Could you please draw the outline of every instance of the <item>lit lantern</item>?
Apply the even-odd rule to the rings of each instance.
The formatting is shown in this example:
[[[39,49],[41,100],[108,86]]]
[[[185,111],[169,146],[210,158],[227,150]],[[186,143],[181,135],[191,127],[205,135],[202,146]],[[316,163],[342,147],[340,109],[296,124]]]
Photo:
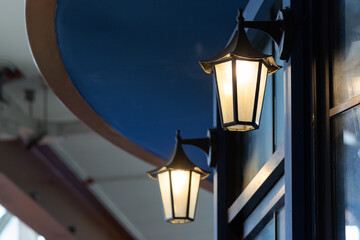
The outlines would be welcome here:
[[[249,131],[259,128],[260,120],[266,85],[267,76],[275,72],[280,68],[276,63],[273,57],[259,52],[253,48],[246,35],[244,28],[244,20],[241,10],[238,19],[238,28],[232,39],[223,51],[211,58],[199,62],[206,73],[215,73],[219,107],[223,127],[233,131]]]
[[[148,172],[149,178],[158,179],[160,188],[165,220],[171,223],[187,223],[194,220],[199,188],[200,180],[208,177],[210,173],[201,169],[192,163],[186,155],[183,149],[180,135],[178,130],[177,138],[176,136],[177,141],[175,149],[172,155],[165,164],[153,170]]]

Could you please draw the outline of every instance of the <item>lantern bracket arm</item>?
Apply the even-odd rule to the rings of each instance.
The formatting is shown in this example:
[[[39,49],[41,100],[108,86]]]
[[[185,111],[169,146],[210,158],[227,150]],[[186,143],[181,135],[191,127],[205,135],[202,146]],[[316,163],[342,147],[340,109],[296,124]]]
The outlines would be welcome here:
[[[266,33],[267,35],[271,37],[274,42],[278,45],[279,45],[281,44],[281,40],[284,29],[284,20],[277,20],[273,21],[245,21],[244,23],[244,27],[247,28],[256,29]]]
[[[195,146],[199,148],[207,155],[209,154],[210,144],[210,139],[206,137],[207,138],[202,138],[186,139],[182,139],[181,143],[187,145],[191,145]]]
[[[186,145],[190,145],[195,146],[199,148],[206,154],[209,168],[210,167],[215,167],[216,163],[216,158],[215,160],[216,154],[216,129],[208,129],[208,132],[207,137],[203,138],[183,139],[180,140],[181,144]]]
[[[277,16],[276,20],[270,21],[243,21],[243,26],[246,28],[256,29],[264,32],[271,37],[276,44],[278,49],[279,58],[282,60],[288,60],[290,56],[291,46],[292,46],[293,38],[294,25],[296,25],[292,16],[291,11],[288,7],[284,9],[280,10]],[[240,14],[242,18],[242,10],[239,10],[239,14]]]

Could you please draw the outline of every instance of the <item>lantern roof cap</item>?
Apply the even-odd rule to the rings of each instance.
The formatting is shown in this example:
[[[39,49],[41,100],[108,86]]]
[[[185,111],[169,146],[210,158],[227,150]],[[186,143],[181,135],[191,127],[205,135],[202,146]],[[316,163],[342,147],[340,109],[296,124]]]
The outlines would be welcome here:
[[[271,55],[264,54],[256,50],[251,44],[245,32],[244,25],[244,20],[241,9],[239,9],[239,13],[237,18],[238,22],[238,27],[233,37],[227,46],[219,53],[213,57],[205,60],[201,60],[200,63],[201,66],[206,73],[213,73],[213,64],[219,62],[225,61],[234,58],[241,60],[255,61],[258,60],[258,61],[262,60],[268,69],[268,74],[271,74],[277,71],[280,68],[276,63],[274,59]]]
[[[157,175],[162,172],[169,170],[181,170],[194,171],[200,174],[201,175],[201,179],[204,179],[210,175],[210,173],[204,170],[203,170],[197,166],[188,158],[183,149],[182,144],[182,139],[180,135],[180,131],[178,130],[177,129],[176,143],[175,148],[170,158],[162,165],[155,169],[151,171],[146,172],[150,178],[157,179]]]

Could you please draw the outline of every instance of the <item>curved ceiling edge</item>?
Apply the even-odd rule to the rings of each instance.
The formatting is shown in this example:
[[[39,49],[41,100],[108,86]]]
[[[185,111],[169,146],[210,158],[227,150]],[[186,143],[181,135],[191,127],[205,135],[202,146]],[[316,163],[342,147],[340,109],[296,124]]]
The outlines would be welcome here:
[[[57,0],[26,0],[26,7],[25,11],[26,17],[26,26],[29,44],[36,64],[45,81],[51,89],[67,108],[71,111],[82,121],[88,126],[100,135],[117,146],[135,156],[153,165],[158,166],[164,163],[163,159],[137,145],[115,130],[96,113],[81,96],[73,84],[63,64],[59,51],[57,43],[55,27],[56,7]],[[206,180],[201,182],[201,187],[211,192],[213,191],[213,182]]]
[[[83,122],[96,132],[117,146],[135,156],[153,165],[159,165],[163,163],[163,159],[151,153],[137,145],[115,130],[96,113],[81,96],[73,84],[62,62],[58,48],[55,31],[56,0],[26,0],[26,25],[29,43],[33,56],[38,68],[47,84],[68,109],[69,109]]]

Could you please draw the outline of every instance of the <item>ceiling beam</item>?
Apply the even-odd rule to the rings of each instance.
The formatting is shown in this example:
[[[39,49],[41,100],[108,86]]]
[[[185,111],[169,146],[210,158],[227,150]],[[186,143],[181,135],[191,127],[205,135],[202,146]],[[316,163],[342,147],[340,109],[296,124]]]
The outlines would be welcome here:
[[[0,142],[0,155],[4,157],[0,163],[0,168],[2,173],[21,189],[18,194],[26,196],[25,200],[29,201],[29,194],[33,199],[26,205],[21,205],[21,198],[12,197],[11,192],[4,190],[5,186],[1,185],[1,173],[0,176],[0,204],[2,204],[40,234],[47,238],[45,229],[36,229],[36,226],[32,226],[35,217],[28,216],[21,218],[21,214],[25,214],[36,208],[35,205],[42,208],[66,229],[68,229],[77,239],[127,240],[134,239],[129,233],[102,204],[90,191],[85,184],[72,173],[50,148],[46,146],[35,146],[29,151],[21,141],[16,141]],[[49,238],[47,239],[74,239],[72,238]],[[41,223],[45,224],[48,222],[44,221]]]

